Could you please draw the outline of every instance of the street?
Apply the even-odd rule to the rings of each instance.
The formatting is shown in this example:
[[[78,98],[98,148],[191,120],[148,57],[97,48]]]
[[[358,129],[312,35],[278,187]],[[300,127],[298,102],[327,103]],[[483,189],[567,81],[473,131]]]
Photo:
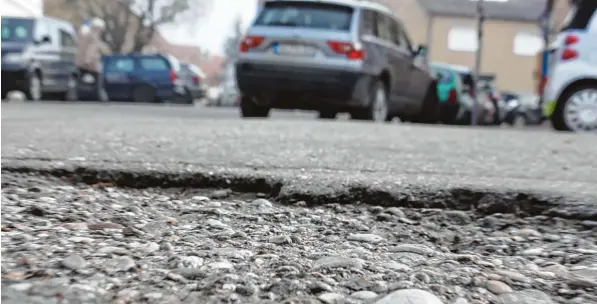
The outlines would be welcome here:
[[[217,303],[224,301],[243,303],[458,303],[597,303],[595,230],[597,226],[597,144],[592,135],[558,133],[541,129],[473,128],[392,123],[378,124],[346,120],[320,121],[311,113],[275,111],[268,120],[240,120],[237,108],[208,108],[179,106],[71,103],[2,103],[2,301],[21,304],[25,295],[33,304],[64,299],[79,303]],[[416,295],[415,289],[427,291]]]

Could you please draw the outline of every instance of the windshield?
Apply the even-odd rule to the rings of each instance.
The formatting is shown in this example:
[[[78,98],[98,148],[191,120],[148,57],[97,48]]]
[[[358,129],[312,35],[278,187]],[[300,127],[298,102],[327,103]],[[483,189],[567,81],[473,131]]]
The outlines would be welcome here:
[[[16,18],[5,18],[1,18],[2,23],[1,28],[1,40],[4,42],[28,42],[33,39],[34,19]]]
[[[347,6],[325,3],[320,3],[296,1],[281,1],[279,2],[268,2],[255,21],[255,25],[262,26],[274,26],[297,27],[315,29],[320,29],[346,31],[350,29],[353,13],[353,9]]]

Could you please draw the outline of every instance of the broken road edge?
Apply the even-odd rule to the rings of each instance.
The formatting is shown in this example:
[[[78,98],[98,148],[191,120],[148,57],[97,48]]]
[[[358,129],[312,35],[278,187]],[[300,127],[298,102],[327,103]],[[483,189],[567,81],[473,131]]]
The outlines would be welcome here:
[[[541,215],[551,217],[557,217],[574,220],[597,220],[597,201],[581,200],[560,195],[533,192],[466,188],[467,187],[435,189],[417,187],[399,188],[383,188],[371,183],[358,182],[345,184],[326,191],[315,191],[295,186],[293,180],[257,172],[245,173],[204,171],[198,170],[179,172],[164,170],[147,170],[131,168],[121,168],[98,165],[39,165],[28,165],[24,162],[2,163],[2,173],[26,174],[60,178],[71,183],[83,183],[89,185],[108,183],[116,187],[140,189],[155,188],[212,189],[228,189],[238,193],[251,193],[264,195],[280,203],[289,204],[304,201],[307,205],[344,204],[358,204],[389,207],[420,208],[432,208],[458,210],[471,210],[482,216],[494,214],[514,214],[520,217],[535,216]]]

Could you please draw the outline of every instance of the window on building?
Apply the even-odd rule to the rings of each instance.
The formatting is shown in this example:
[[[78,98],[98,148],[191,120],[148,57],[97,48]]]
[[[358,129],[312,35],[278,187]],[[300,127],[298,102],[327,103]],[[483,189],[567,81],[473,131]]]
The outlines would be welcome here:
[[[450,31],[448,35],[448,48],[453,51],[468,52],[474,52],[478,49],[477,32],[474,27],[453,27]]]
[[[514,37],[513,46],[513,54],[520,56],[535,56],[540,51],[544,48],[544,42],[542,38],[538,35],[533,34],[529,33],[519,33]]]

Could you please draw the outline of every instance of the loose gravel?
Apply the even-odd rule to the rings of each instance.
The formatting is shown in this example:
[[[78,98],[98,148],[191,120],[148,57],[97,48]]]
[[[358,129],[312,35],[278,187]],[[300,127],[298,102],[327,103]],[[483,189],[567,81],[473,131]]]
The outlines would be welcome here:
[[[522,218],[509,214],[477,215],[471,211],[369,206],[362,204],[307,207],[309,202],[301,201],[291,205],[280,204],[261,195],[236,194],[229,190],[148,189],[140,190],[114,188],[109,182],[92,185],[73,184],[60,180],[5,172],[2,176],[1,236],[2,246],[2,302],[7,303],[290,303],[464,304],[499,303],[505,304],[597,303],[597,222],[570,220],[540,216]]]

